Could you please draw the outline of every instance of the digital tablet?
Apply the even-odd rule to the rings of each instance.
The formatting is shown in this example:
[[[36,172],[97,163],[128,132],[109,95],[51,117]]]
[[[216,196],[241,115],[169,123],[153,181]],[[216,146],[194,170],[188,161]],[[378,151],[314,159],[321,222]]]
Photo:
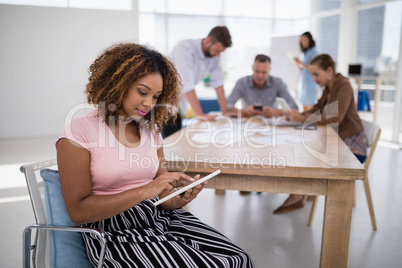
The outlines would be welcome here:
[[[277,97],[276,100],[281,107],[283,111],[287,112],[292,110],[284,98],[280,97]]]
[[[183,187],[167,196],[153,203],[154,206],[156,206],[188,190],[218,175],[221,171],[222,170],[218,170],[202,178]]]

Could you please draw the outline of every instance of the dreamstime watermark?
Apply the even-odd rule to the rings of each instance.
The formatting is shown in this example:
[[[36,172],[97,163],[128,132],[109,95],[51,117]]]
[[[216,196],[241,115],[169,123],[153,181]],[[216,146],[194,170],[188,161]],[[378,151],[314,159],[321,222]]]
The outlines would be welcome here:
[[[235,163],[242,166],[246,165],[267,167],[272,166],[282,167],[286,165],[286,158],[275,154],[274,149],[285,143],[281,121],[285,118],[276,118],[270,119],[259,117],[235,119],[222,116],[215,123],[200,118],[196,120],[192,119],[193,124],[188,124],[186,130],[175,134],[163,141],[163,146],[171,151],[185,144],[194,150],[193,158],[200,157],[200,159],[178,159],[179,155],[171,155],[166,158],[170,161],[181,161],[187,168],[190,163],[200,165],[207,162],[211,168],[215,164],[221,168],[230,168]],[[338,101],[327,105],[322,113],[318,111],[307,118],[301,128],[301,137],[291,140],[287,140],[288,143],[295,142],[301,143],[304,149],[315,158],[333,167],[337,166],[339,162],[339,140],[333,136],[337,133]],[[157,164],[154,160],[143,158],[135,154],[130,154],[130,148],[139,144],[129,144],[123,132],[119,132],[119,137],[115,137],[108,126],[99,118],[97,126],[84,126],[88,127],[96,127],[97,134],[89,139],[83,138],[80,132],[83,126],[73,123],[75,118],[96,108],[86,103],[81,103],[72,107],[68,112],[65,118],[65,127],[64,131],[67,138],[74,141],[87,148],[113,148],[118,151],[119,160],[129,160],[131,165],[141,167],[149,167]],[[309,126],[322,122],[323,118],[328,121],[332,118],[334,122],[326,125],[326,131],[322,131],[316,142],[321,146],[312,146],[308,137],[312,135]],[[212,149],[217,150],[229,148],[233,157],[227,156],[223,157],[209,156],[202,151]],[[260,150],[267,149],[267,156],[263,153],[256,157],[249,154],[241,155],[237,152],[246,147],[253,150]],[[149,135],[141,138],[141,144],[156,149],[160,146]],[[151,110],[150,119],[146,124],[154,124],[154,110]],[[113,110],[117,108],[113,105],[109,105],[108,109]],[[115,122],[115,118],[111,118],[110,122]],[[334,128],[335,132],[329,129]]]

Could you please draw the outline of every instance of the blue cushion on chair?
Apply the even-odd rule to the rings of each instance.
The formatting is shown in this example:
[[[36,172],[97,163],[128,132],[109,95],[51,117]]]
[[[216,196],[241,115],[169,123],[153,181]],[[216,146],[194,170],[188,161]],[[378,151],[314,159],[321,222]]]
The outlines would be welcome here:
[[[86,254],[82,237],[80,233],[61,231],[50,231],[50,266],[59,268],[66,267],[66,268],[77,267],[84,268],[89,267],[93,267]],[[49,225],[68,227],[76,226],[71,220],[66,209],[59,179],[59,174],[57,170],[43,169],[39,171],[43,179],[44,184],[47,220]]]

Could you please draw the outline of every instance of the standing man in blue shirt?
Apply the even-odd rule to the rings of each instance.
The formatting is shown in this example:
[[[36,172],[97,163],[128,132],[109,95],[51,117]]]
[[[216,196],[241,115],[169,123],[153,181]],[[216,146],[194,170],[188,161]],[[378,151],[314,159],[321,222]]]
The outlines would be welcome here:
[[[186,112],[188,100],[196,116],[209,120],[213,120],[216,116],[203,113],[201,106],[196,94],[195,89],[196,84],[201,81],[209,74],[211,80],[210,84],[216,91],[218,101],[222,114],[228,115],[228,110],[223,85],[224,74],[221,67],[220,60],[220,54],[228,48],[232,46],[232,42],[230,32],[226,26],[216,26],[210,32],[206,38],[202,39],[189,39],[181,41],[176,45],[171,53],[170,57],[181,77],[183,85],[180,106],[180,111],[176,120],[170,120],[164,127],[162,131],[163,136],[166,137],[181,129],[181,124],[183,116]]]
[[[228,98],[228,109],[234,112],[240,112],[242,116],[249,117],[259,115],[267,117],[283,115],[284,114],[282,110],[277,109],[276,97],[281,97],[285,99],[291,109],[297,110],[298,106],[293,98],[290,94],[285,83],[280,78],[269,75],[271,68],[271,59],[267,55],[260,54],[255,57],[254,63],[252,67],[253,75],[246,76],[238,80],[235,85],[232,92]],[[239,111],[234,105],[239,99],[243,99],[246,106]]]

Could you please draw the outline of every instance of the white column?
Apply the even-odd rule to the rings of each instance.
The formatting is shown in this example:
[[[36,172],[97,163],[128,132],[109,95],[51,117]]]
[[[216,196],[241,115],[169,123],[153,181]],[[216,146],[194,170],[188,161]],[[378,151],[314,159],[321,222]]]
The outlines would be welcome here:
[[[337,71],[341,73],[346,76],[348,73],[348,65],[356,62],[357,37],[358,25],[358,19],[357,0],[341,0],[340,24],[339,31],[338,48]]]
[[[310,20],[310,32],[312,33],[313,37],[317,35],[317,18],[316,14],[317,10],[317,0],[311,0],[311,8],[310,13],[311,11]]]
[[[132,41],[139,43],[139,4],[139,0],[131,0],[132,7],[131,11],[132,13],[132,17],[133,23],[135,26],[135,31],[134,36],[136,36],[136,38]]]
[[[392,135],[392,142],[397,143],[399,143],[399,135],[401,127],[401,123],[402,109],[401,110],[402,102],[402,17],[401,20],[401,24],[400,45],[399,57],[398,66],[398,70],[396,86],[395,92],[394,107],[394,115]]]

